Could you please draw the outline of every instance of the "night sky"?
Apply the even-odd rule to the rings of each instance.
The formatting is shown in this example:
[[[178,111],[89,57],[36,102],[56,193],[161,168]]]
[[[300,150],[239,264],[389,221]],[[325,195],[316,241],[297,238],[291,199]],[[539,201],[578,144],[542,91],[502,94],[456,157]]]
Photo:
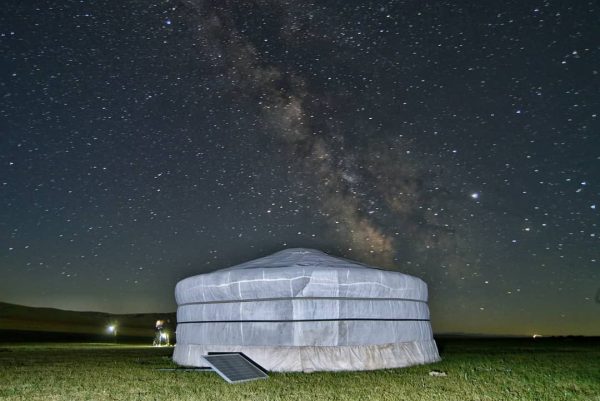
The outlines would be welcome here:
[[[174,286],[179,279],[257,258],[288,247],[306,247],[419,276],[429,284],[432,321],[435,331],[507,334],[600,334],[600,112],[600,4],[596,1],[397,1],[335,0],[29,1],[7,0],[0,11],[0,301],[67,309],[118,312],[175,311]]]

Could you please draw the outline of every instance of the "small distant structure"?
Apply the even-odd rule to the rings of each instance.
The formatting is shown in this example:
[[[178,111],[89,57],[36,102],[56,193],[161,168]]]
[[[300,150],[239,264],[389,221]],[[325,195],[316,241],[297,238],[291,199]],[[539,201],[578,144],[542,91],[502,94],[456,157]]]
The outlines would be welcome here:
[[[534,339],[538,339],[543,337],[543,335],[539,334],[533,334],[532,338]]]
[[[155,326],[155,336],[153,342],[153,346],[166,346],[170,345],[170,341],[169,334],[166,329],[164,320],[157,320]]]
[[[333,257],[316,250],[299,248],[283,250],[272,255],[221,270],[184,279],[177,284],[175,291],[177,305],[177,341],[173,358],[176,363],[187,366],[210,367],[205,357],[211,354],[240,353],[264,369],[271,371],[340,371],[394,368],[440,361],[438,350],[433,338],[427,302],[428,294],[426,283],[419,278],[393,271],[379,269],[345,259]]]

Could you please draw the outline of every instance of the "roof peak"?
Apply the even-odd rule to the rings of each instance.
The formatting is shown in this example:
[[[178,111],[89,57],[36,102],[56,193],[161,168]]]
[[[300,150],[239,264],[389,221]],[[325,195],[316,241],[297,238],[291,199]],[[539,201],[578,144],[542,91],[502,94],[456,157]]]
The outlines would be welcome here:
[[[328,254],[320,250],[309,248],[287,248],[276,252],[273,255],[281,253],[296,253],[303,254],[314,253],[321,254],[329,256]]]
[[[297,266],[314,266],[323,265],[331,267],[340,267],[379,268],[371,266],[352,260],[330,255],[322,251],[308,248],[287,248],[266,256],[246,262],[224,269],[225,270],[251,269],[254,268],[275,268]]]

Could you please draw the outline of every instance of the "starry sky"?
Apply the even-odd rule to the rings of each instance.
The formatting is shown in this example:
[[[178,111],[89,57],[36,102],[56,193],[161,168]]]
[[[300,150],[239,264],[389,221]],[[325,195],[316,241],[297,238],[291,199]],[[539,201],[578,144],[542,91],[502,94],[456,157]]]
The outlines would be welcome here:
[[[595,1],[502,1],[234,0],[29,1],[7,0],[0,14],[0,301],[77,310],[120,312],[175,311],[173,292],[177,280],[266,255],[288,247],[305,247],[418,276],[428,282],[434,331],[505,334],[600,334],[600,4]]]

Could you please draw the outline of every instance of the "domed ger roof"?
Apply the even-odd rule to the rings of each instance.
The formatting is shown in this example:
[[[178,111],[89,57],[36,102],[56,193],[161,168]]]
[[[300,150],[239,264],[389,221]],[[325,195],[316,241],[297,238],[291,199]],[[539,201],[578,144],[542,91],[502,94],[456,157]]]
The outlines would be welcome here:
[[[213,352],[242,352],[268,371],[318,371],[367,370],[400,367],[439,361],[439,356],[432,334],[427,303],[427,286],[421,279],[401,273],[374,268],[357,262],[331,256],[316,250],[295,248],[286,250],[232,267],[184,279],[177,284],[175,292],[177,304],[177,342],[173,358],[176,363],[188,366],[208,366],[201,356]]]

